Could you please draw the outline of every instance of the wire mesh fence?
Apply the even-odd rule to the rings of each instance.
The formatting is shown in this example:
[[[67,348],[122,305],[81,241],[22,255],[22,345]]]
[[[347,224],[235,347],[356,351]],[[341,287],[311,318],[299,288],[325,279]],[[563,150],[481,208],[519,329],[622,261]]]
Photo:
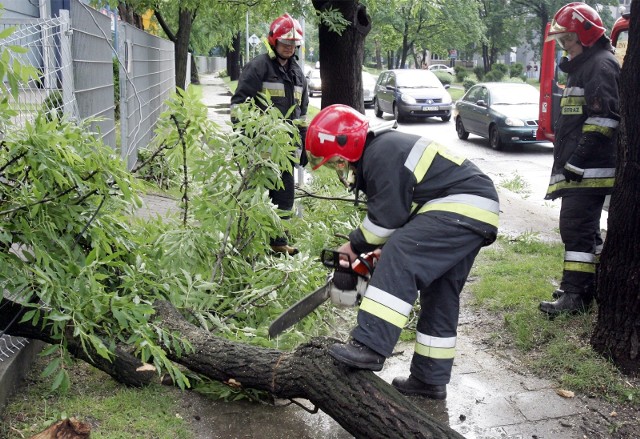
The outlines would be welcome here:
[[[14,52],[7,52],[10,57],[10,63],[18,62],[23,65],[35,67],[40,75],[27,83],[18,83],[18,95],[12,100],[10,105],[17,113],[11,121],[18,126],[22,126],[28,121],[33,119],[38,111],[42,111],[50,117],[54,116],[60,118],[64,115],[71,118],[78,118],[78,111],[72,88],[64,86],[72,82],[72,76],[69,33],[69,16],[67,15],[45,19],[29,20],[24,19],[0,20],[0,26],[2,30],[9,28],[14,29],[13,33],[0,42],[1,46],[17,46],[25,49],[24,53]]]

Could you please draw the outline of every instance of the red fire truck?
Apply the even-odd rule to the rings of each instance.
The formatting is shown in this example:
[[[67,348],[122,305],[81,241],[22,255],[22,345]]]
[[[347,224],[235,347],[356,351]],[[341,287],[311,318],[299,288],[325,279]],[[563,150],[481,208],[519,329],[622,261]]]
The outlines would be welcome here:
[[[540,101],[538,126],[536,138],[541,141],[554,141],[554,124],[559,115],[560,101],[566,76],[556,66],[562,55],[562,50],[556,50],[556,40],[544,42],[541,62],[540,83]],[[611,32],[611,41],[616,50],[615,54],[622,66],[628,43],[629,14],[623,14],[615,23]],[[548,22],[545,32],[545,41],[548,35],[550,25]]]

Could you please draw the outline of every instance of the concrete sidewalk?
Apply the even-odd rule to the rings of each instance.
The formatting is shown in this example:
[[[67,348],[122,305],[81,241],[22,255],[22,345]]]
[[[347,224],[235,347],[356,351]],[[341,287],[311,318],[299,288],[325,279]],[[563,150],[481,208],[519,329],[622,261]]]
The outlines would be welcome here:
[[[586,403],[577,398],[567,399],[557,394],[553,383],[524,374],[510,361],[497,357],[484,348],[477,333],[481,324],[478,316],[464,306],[460,318],[456,359],[446,401],[415,400],[417,404],[440,421],[449,425],[467,438],[549,438],[576,439],[585,437],[580,428],[582,416],[587,412]],[[176,389],[176,399],[182,399],[183,418],[189,419],[199,438],[251,438],[260,439],[347,438],[352,437],[324,413],[312,414],[294,405],[283,406],[287,401],[279,401],[276,407],[244,402],[225,403],[212,401],[191,392],[188,398]],[[223,81],[214,75],[201,75],[203,102],[208,108],[209,117],[224,129],[228,129],[230,93]],[[407,376],[413,348],[413,344],[398,344],[395,355],[388,359],[383,370],[377,374],[389,383],[396,376]],[[175,208],[175,200],[156,196],[145,196],[140,215],[162,215]],[[502,219],[509,227],[509,218],[522,217],[522,205],[506,193],[502,201],[503,212]],[[14,378],[0,362],[0,388],[4,389]],[[550,208],[548,224],[555,224],[555,213]],[[24,362],[15,362],[22,371],[26,369]],[[539,231],[548,234],[552,228]],[[5,404],[0,399],[0,408]]]

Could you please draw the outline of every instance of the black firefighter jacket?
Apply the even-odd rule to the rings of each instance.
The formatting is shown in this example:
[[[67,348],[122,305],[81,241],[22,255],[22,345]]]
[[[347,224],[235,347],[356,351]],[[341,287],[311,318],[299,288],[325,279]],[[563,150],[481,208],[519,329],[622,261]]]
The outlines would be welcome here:
[[[304,151],[304,143],[307,126],[306,117],[308,104],[307,83],[303,71],[293,57],[288,62],[288,69],[280,65],[272,51],[255,57],[244,68],[240,76],[236,90],[231,99],[231,115],[233,121],[234,106],[254,98],[260,94],[269,95],[274,106],[285,116],[292,106],[296,106],[288,119],[299,128],[302,144],[301,160],[306,162],[306,155]],[[255,102],[259,107],[264,109],[264,105],[257,98]]]
[[[356,188],[367,194],[367,215],[360,227],[350,233],[349,238],[353,250],[357,253],[368,252],[384,244],[394,231],[404,225],[415,215],[421,214],[436,215],[470,229],[484,237],[486,246],[496,239],[498,223],[499,207],[498,196],[492,181],[476,165],[465,159],[450,153],[440,145],[428,139],[416,135],[398,132],[394,130],[377,135],[366,144],[361,160],[357,163],[356,178]]]
[[[608,39],[603,38],[574,59],[564,61],[558,66],[569,76],[561,99],[560,114],[555,128],[554,159],[549,187],[545,199],[552,199],[572,194],[599,195],[610,194],[614,185],[617,128],[619,123],[619,96],[618,87],[620,68],[618,61],[610,50]],[[565,167],[583,174],[582,182],[566,182],[562,172]]]

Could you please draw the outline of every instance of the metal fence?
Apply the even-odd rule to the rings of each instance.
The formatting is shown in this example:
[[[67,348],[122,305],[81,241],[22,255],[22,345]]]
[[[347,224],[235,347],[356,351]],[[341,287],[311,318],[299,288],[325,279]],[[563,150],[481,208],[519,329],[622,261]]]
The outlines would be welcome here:
[[[16,45],[27,48],[26,54],[13,54],[14,59],[38,69],[40,77],[26,84],[20,84],[18,98],[11,104],[18,113],[14,121],[20,125],[33,118],[38,110],[44,110],[47,114],[77,120],[92,119],[90,127],[106,144],[119,150],[129,169],[135,165],[138,151],[152,140],[157,119],[165,107],[165,101],[175,90],[174,44],[167,40],[151,35],[124,23],[114,24],[110,17],[77,0],[71,0],[69,11],[62,10],[58,17],[39,19],[0,19],[0,29],[15,27],[15,32],[0,42],[0,46]],[[116,83],[121,87],[116,97]]]
[[[127,24],[119,24],[118,29],[118,58],[120,62],[120,112],[122,147],[121,153],[130,170],[136,163],[138,150],[148,144],[153,139],[153,131],[160,114],[164,109],[166,100],[175,88],[174,44],[169,41],[156,37]]]

